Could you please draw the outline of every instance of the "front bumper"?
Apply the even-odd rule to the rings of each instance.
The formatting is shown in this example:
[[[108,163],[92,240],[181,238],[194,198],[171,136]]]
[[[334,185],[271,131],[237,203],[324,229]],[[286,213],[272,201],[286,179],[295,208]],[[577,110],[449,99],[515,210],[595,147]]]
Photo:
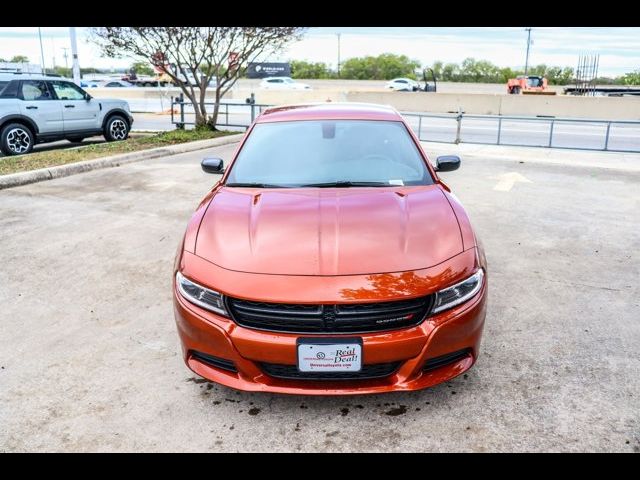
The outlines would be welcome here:
[[[480,292],[467,302],[447,311],[431,316],[415,327],[389,331],[347,335],[362,337],[364,364],[379,364],[398,361],[400,365],[396,372],[384,378],[362,380],[316,380],[282,379],[269,376],[260,367],[261,363],[296,365],[296,340],[300,337],[339,337],[331,334],[300,334],[260,331],[239,326],[229,319],[210,312],[188,302],[174,289],[174,313],[183,350],[184,361],[191,370],[209,380],[240,390],[313,395],[358,394],[418,390],[446,381],[463,373],[473,365],[478,357],[482,331],[486,314],[487,276]],[[468,348],[469,354],[456,361],[428,371],[423,370],[426,360]],[[233,362],[236,372],[214,367],[192,353],[199,352]]]

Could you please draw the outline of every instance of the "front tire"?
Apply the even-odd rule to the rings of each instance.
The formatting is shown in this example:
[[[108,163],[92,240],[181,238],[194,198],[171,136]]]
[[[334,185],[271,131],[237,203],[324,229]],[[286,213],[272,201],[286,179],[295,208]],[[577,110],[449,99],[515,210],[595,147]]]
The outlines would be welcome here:
[[[0,132],[0,149],[4,155],[10,156],[27,154],[32,151],[35,141],[34,136],[30,129],[22,124],[16,123],[10,123],[2,128]]]
[[[119,115],[114,115],[110,117],[106,123],[104,130],[104,137],[108,142],[125,140],[129,134],[129,125],[126,119]]]

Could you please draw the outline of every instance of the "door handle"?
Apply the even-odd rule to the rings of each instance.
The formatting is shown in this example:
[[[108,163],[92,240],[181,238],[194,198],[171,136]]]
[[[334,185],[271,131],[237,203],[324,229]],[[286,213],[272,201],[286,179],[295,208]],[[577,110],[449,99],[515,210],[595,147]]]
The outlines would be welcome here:
[[[75,105],[65,105],[65,108],[75,108]]]
[[[26,109],[38,109],[38,107],[36,106],[27,106]]]

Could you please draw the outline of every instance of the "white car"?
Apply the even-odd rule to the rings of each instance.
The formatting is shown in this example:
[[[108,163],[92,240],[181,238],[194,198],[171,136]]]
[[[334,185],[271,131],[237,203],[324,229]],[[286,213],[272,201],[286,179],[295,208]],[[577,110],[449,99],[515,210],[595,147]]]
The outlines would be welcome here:
[[[100,85],[103,88],[126,88],[135,87],[135,85],[129,82],[121,80],[110,80],[105,82]]]
[[[4,155],[17,155],[29,153],[35,144],[65,139],[74,142],[79,142],[90,136],[103,135],[107,141],[123,140],[127,138],[133,121],[129,106],[126,101],[116,99],[94,98],[68,78],[40,75],[27,75],[17,74],[9,77],[0,76],[0,149]]]
[[[299,82],[294,81],[291,77],[267,77],[262,80],[260,84],[260,89],[271,90],[311,90],[311,87],[309,85]]]
[[[419,90],[420,88],[419,84],[415,81],[411,79],[407,78],[396,78],[386,83],[386,88],[396,91],[410,91],[410,92]]]

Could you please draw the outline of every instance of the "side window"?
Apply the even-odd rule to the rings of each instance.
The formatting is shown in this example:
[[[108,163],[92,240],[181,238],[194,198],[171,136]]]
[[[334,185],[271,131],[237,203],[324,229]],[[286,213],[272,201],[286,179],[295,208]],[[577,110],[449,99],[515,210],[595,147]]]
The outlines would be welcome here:
[[[396,81],[398,82],[396,83],[400,83],[405,84],[408,82],[405,80],[401,79]]]
[[[268,80],[268,83],[280,83],[280,80],[278,79],[272,79]]]
[[[85,100],[85,94],[83,90],[82,90],[73,83],[69,82],[56,81],[50,82],[59,100]]]
[[[0,95],[2,95],[2,92],[6,86],[7,86],[9,82],[7,81],[0,81]]]
[[[18,94],[19,81],[14,80],[14,81],[9,82],[0,93],[0,98],[15,98],[19,95]]]
[[[32,80],[24,80],[22,84],[20,91],[20,96],[23,100],[27,101],[31,101],[50,100],[52,99],[49,89],[47,87],[46,82],[42,81]]]

